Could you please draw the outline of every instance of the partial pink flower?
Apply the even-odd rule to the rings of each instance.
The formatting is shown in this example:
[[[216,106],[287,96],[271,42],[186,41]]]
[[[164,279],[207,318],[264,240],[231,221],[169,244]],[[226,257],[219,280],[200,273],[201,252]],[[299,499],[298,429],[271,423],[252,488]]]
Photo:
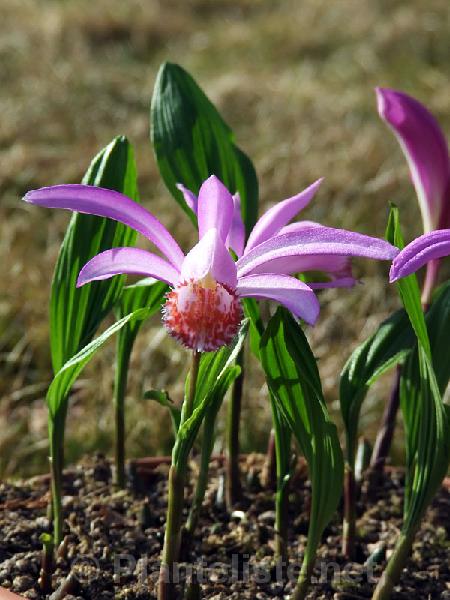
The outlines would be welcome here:
[[[402,250],[398,254],[393,261],[390,270],[390,283],[394,282],[415,272],[423,266],[433,261],[450,255],[450,229],[434,230],[415,239]]]
[[[377,88],[378,109],[380,115],[390,127],[396,136],[408,162],[413,183],[415,187],[422,216],[424,232],[428,233],[436,229],[450,227],[450,162],[447,141],[435,118],[424,106],[415,99],[402,92],[384,88]],[[429,261],[422,291],[422,303],[428,305],[437,280],[439,268],[439,260]]]
[[[397,138],[407,160],[420,205],[425,233],[436,229],[450,226],[450,162],[447,141],[435,118],[424,106],[415,99],[402,92],[385,88],[376,88],[379,114],[390,127]]]

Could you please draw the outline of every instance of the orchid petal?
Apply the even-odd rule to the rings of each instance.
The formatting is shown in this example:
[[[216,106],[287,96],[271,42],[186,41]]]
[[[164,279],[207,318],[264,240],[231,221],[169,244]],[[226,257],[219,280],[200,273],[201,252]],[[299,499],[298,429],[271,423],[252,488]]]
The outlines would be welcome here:
[[[329,281],[323,282],[308,282],[308,286],[312,289],[344,288],[351,288],[355,286],[359,281],[352,277],[337,277]]]
[[[298,222],[292,223],[283,227],[278,233],[277,235],[282,235],[286,233],[294,233],[302,231],[308,228],[315,227],[324,227],[324,225],[313,221],[308,220],[304,220]]]
[[[197,215],[198,209],[198,200],[196,195],[190,190],[181,183],[177,183],[176,186],[178,190],[182,192],[185,201],[189,208]]]
[[[250,235],[246,247],[246,253],[275,235],[311,201],[322,181],[321,178],[300,193],[295,196],[280,202],[264,213],[257,222]]]
[[[219,179],[213,175],[206,180],[200,188],[198,198],[198,212],[199,240],[211,229],[216,229],[224,243],[229,233],[232,222],[234,206],[231,194]]]
[[[227,240],[226,245],[233,250],[238,257],[243,256],[245,241],[245,228],[241,214],[241,203],[239,193],[237,193],[232,196],[234,206],[233,217],[230,231]]]
[[[314,293],[308,285],[295,278],[285,275],[262,274],[264,275],[252,275],[245,277],[239,278],[238,285],[236,291],[239,296],[274,300],[282,304],[287,308],[295,315],[301,318],[311,325],[313,325],[317,319],[320,308],[319,303]]]
[[[233,290],[236,288],[237,282],[236,264],[230,255],[217,229],[209,229],[205,234],[186,256],[182,265],[180,279],[182,281],[187,281],[191,280],[198,281],[210,275],[218,282],[227,285]]]
[[[426,108],[416,100],[406,94],[391,89],[377,88],[378,111],[383,120],[388,124],[396,136],[407,160],[420,205],[425,233],[440,227],[449,226],[450,208],[450,166],[448,149],[446,140],[436,120]]]
[[[77,288],[92,281],[107,279],[115,275],[122,274],[128,274],[149,276],[165,282],[171,285],[176,285],[179,278],[179,272],[168,262],[162,258],[156,255],[141,249],[128,247],[120,247],[107,250],[93,257],[82,269],[79,274],[77,282]]]
[[[409,244],[397,255],[392,264],[390,271],[390,283],[407,276],[413,273],[430,261],[450,255],[450,229],[444,229],[442,230],[436,230],[418,237]]]
[[[392,260],[397,254],[399,250],[384,240],[349,231],[324,227],[312,227],[297,232],[276,236],[259,245],[237,261],[238,277],[258,272],[264,269],[267,273],[269,264],[271,269],[278,263],[278,271],[290,273],[306,270],[330,270],[325,266],[318,269],[317,262],[317,256],[326,257],[331,263],[331,257],[339,256],[344,257],[357,256],[381,260]]]
[[[49,208],[58,208],[109,218],[122,223],[136,230],[147,238],[165,255],[172,265],[179,268],[184,258],[184,254],[177,243],[161,222],[143,207],[126,196],[118,192],[94,186],[73,184],[71,185],[59,185],[30,191],[25,195],[24,200],[31,203]]]
[[[268,273],[275,273],[286,274],[299,273],[311,271],[322,271],[326,273],[332,273],[339,274],[343,272],[348,272],[348,267],[351,259],[347,256],[325,254],[319,255],[300,254],[298,255],[278,256],[274,258],[270,258],[251,269],[251,273],[255,274]]]

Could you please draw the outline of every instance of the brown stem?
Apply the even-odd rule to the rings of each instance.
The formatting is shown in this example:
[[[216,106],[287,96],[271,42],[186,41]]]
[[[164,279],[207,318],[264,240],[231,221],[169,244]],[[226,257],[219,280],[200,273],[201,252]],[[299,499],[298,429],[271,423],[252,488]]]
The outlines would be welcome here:
[[[389,399],[385,407],[380,428],[377,435],[370,463],[369,483],[370,487],[378,484],[384,469],[385,463],[391,447],[396,421],[396,417],[400,401],[400,389],[401,367],[402,366],[398,365],[396,371],[394,382]]]
[[[41,566],[38,583],[40,588],[45,595],[50,594],[52,589],[52,576],[54,565],[54,549],[53,542],[50,538],[49,540],[43,540],[43,546],[41,558]]]
[[[78,580],[75,574],[72,571],[63,581],[54,593],[50,596],[49,600],[63,600],[67,595],[71,595],[75,593],[78,589]]]
[[[288,561],[287,543],[288,525],[289,490],[289,479],[282,483],[277,491],[275,500],[276,504],[275,540],[275,556],[277,560],[280,560],[282,565],[287,565]]]
[[[274,429],[271,429],[267,449],[266,458],[266,462],[264,476],[264,485],[270,490],[275,490],[277,482],[277,469],[276,450],[275,433]]]

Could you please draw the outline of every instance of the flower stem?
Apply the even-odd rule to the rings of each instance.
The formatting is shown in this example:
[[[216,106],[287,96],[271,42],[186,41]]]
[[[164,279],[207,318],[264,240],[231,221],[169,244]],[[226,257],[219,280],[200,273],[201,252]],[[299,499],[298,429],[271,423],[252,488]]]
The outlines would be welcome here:
[[[186,532],[189,540],[194,533],[197,526],[207,486],[208,482],[209,465],[214,443],[214,436],[215,422],[220,404],[217,407],[213,406],[206,414],[203,429],[203,438],[202,443],[200,468],[194,497],[186,525]]]
[[[344,513],[343,528],[342,551],[344,556],[349,559],[353,559],[354,557],[355,535],[356,491],[354,472],[350,465],[346,464],[344,478]]]
[[[236,365],[240,366],[241,372],[235,381],[233,387],[229,405],[227,425],[227,444],[228,448],[226,482],[226,503],[229,510],[231,510],[235,503],[241,498],[242,492],[240,479],[239,460],[240,447],[239,438],[239,433],[241,414],[244,373],[244,352],[242,349],[236,358]]]
[[[314,561],[307,562],[306,559],[303,562],[298,580],[295,588],[290,600],[304,600],[308,591],[309,586],[314,564]]]
[[[122,490],[125,486],[125,399],[127,383],[129,363],[132,348],[132,344],[128,344],[125,348],[119,334],[117,340],[116,365],[114,387],[114,406],[115,428],[115,485]]]
[[[195,350],[194,350],[192,354],[192,359],[189,380],[189,391],[188,396],[186,400],[185,413],[185,419],[189,418],[192,414],[194,408],[194,404],[196,389],[201,353]]]
[[[168,490],[168,503],[166,519],[166,526],[158,585],[158,600],[174,600],[175,594],[174,567],[179,559],[181,542],[182,514],[184,499],[184,491],[186,464],[177,465],[172,462],[169,473]],[[184,421],[192,415],[194,403],[201,353],[194,350],[192,357],[189,385],[189,390],[182,413]]]
[[[399,580],[403,569],[411,552],[415,531],[407,533],[401,533],[398,539],[393,553],[377,585],[371,600],[388,600],[391,596],[394,587]]]
[[[62,478],[63,460],[60,436],[57,428],[54,423],[50,428],[50,456],[49,460],[50,466],[51,497],[52,505],[53,531],[53,537],[54,547],[57,548],[62,540],[63,525],[62,502]]]
[[[158,590],[158,600],[173,600],[175,595],[175,583],[173,579],[174,571],[174,566],[178,560],[180,550],[182,518],[182,512],[184,500],[184,476],[178,472],[176,466],[172,465],[169,472],[169,486],[165,536],[159,577]]]

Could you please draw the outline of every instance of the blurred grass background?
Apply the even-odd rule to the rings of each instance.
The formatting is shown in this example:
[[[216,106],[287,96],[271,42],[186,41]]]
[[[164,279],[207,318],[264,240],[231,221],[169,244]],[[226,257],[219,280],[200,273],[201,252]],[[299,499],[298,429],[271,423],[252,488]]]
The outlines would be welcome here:
[[[404,159],[395,140],[378,117],[373,88],[377,85],[396,87],[410,93],[428,105],[447,132],[450,124],[448,67],[450,10],[447,0],[339,0],[127,0],[2,0],[0,7],[0,199],[0,259],[2,271],[0,299],[0,476],[27,475],[47,469],[45,392],[51,376],[48,342],[47,304],[53,268],[69,215],[63,211],[48,211],[20,203],[21,196],[31,188],[59,183],[79,182],[93,155],[116,135],[127,134],[136,149],[142,200],[174,233],[187,249],[194,238],[192,227],[160,182],[149,140],[148,111],[158,65],[165,59],[180,63],[192,73],[236,132],[237,143],[253,158],[260,181],[262,209],[301,190],[321,175],[327,178],[311,206],[303,213],[306,218],[379,236],[383,236],[389,200],[398,203],[408,240],[421,232],[419,211]],[[318,358],[327,400],[338,422],[337,375],[350,352],[399,303],[387,282],[387,265],[360,261],[355,266],[364,283],[353,290],[331,290],[321,293],[322,315],[309,337]],[[127,402],[128,456],[169,452],[171,441],[169,420],[163,409],[142,399],[143,389],[166,387],[177,400],[183,391],[180,373],[186,369],[186,353],[167,337],[157,317],[146,325],[134,351]],[[111,452],[113,425],[111,404],[113,343],[85,371],[75,388],[68,417],[67,461],[96,450]],[[243,451],[264,449],[271,420],[263,378],[255,362],[248,364],[242,434]],[[389,376],[375,387],[363,408],[360,430],[370,437],[374,435],[389,383]],[[397,460],[402,460],[397,441]]]

